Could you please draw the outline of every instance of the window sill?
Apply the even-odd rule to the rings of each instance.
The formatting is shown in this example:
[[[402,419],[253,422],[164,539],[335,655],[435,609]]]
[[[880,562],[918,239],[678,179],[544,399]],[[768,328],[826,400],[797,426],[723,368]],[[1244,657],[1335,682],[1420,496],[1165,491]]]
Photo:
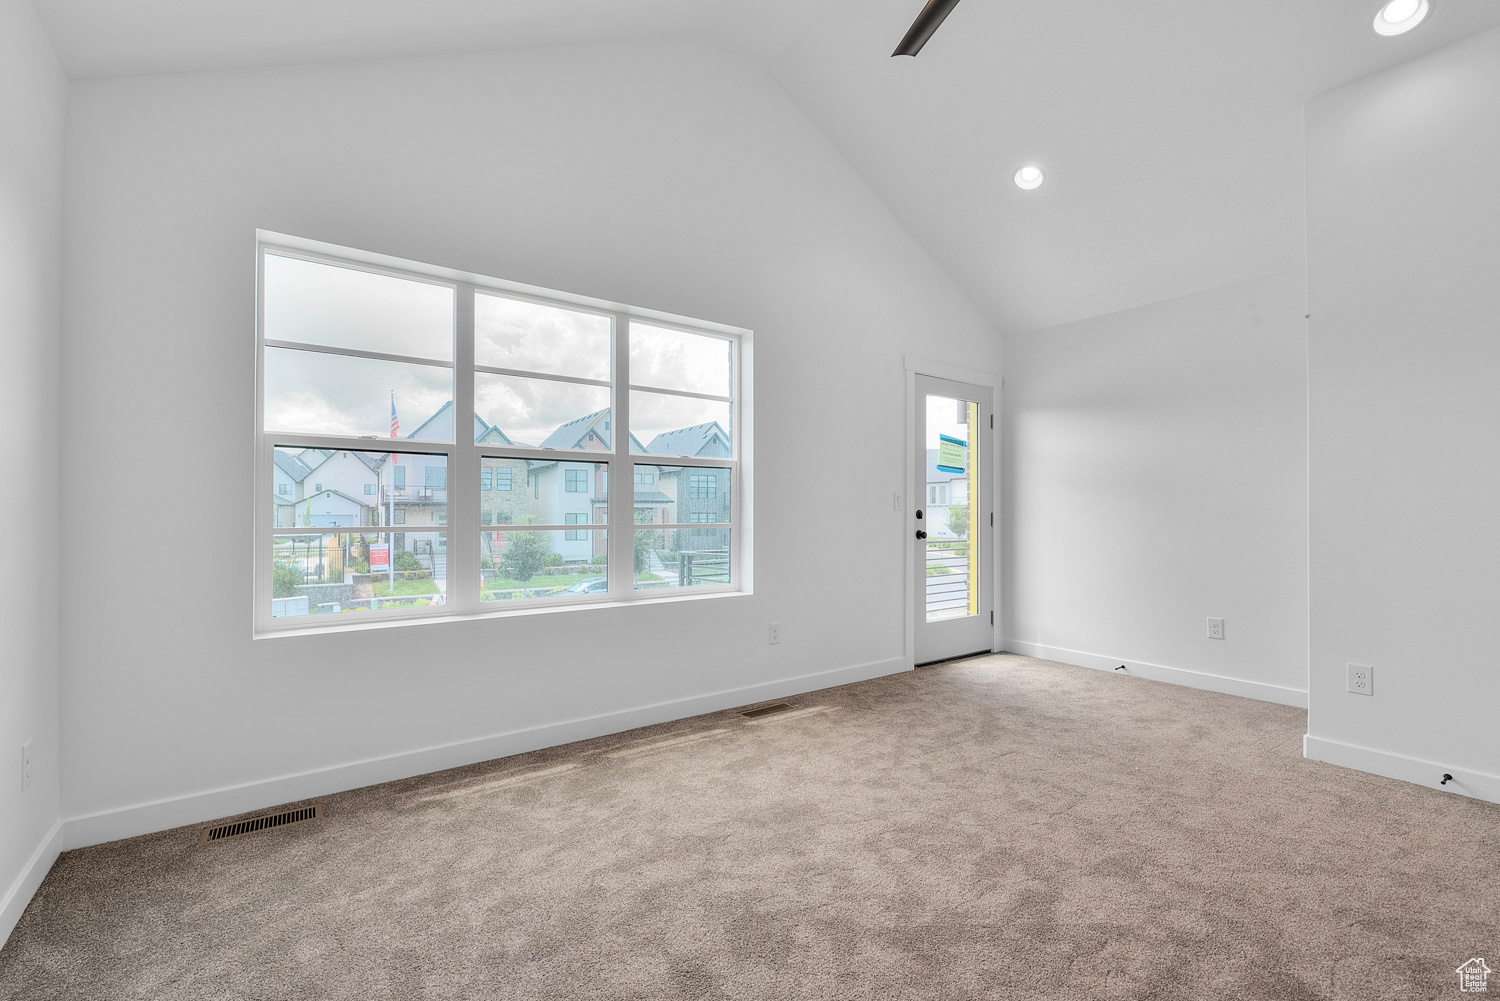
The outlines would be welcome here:
[[[749,596],[754,592],[745,588],[628,599],[553,605],[515,609],[484,609],[476,612],[460,614],[437,614],[376,620],[349,621],[326,625],[282,628],[271,630],[254,630],[252,640],[266,640],[459,622],[463,622],[610,609]]]

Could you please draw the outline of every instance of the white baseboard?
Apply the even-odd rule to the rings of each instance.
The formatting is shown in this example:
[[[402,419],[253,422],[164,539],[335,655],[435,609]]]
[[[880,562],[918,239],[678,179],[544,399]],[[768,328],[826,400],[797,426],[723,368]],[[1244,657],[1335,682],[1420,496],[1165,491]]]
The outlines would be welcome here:
[[[1309,759],[1345,767],[1494,803],[1500,803],[1500,776],[1408,756],[1308,735],[1304,736],[1304,756]],[[1445,785],[1440,783],[1444,773],[1454,778]]]
[[[1306,709],[1308,704],[1308,693],[1303,690],[1137,661],[1007,638],[1004,642],[1004,650],[1035,658],[1052,660],[1077,666],[1112,672],[1122,665],[1127,669],[1124,673],[1152,680],[1271,702]]]
[[[54,824],[0,900],[0,947],[6,942],[43,880],[62,851],[63,822],[59,819]]]
[[[61,844],[67,850],[218,819],[227,816],[410,777],[767,700],[796,695],[910,670],[901,657],[848,667],[479,738],[126,807],[66,819]]]

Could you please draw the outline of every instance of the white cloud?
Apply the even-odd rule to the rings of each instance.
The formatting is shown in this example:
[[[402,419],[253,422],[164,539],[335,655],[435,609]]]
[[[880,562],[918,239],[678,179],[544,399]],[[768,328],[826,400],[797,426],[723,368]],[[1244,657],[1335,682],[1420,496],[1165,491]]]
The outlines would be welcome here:
[[[610,379],[611,363],[610,352],[612,320],[608,317],[480,293],[475,300],[475,354],[478,365],[601,380]]]
[[[730,342],[723,339],[688,333],[632,322],[631,327],[630,361],[632,382],[637,385],[717,395],[730,395]]]

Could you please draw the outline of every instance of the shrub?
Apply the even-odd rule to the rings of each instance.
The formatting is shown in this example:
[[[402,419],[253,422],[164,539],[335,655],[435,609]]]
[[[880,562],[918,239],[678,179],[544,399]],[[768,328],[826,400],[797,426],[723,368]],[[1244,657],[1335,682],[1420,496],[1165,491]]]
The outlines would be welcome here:
[[[546,556],[544,564],[548,567],[555,567],[560,566],[565,562],[561,554],[549,552]]]
[[[493,561],[487,556],[481,556],[481,569],[493,569]]]
[[[362,574],[370,573],[370,568],[368,562],[357,560],[352,560],[346,565],[346,570],[351,573]]]
[[[297,586],[303,583],[303,575],[294,565],[285,561],[275,561],[273,568],[273,597],[290,597],[298,594]]]
[[[413,553],[405,550],[400,550],[395,554],[394,561],[394,569],[400,571],[418,571],[422,569],[420,562]]]
[[[507,578],[523,583],[530,581],[548,563],[550,543],[543,533],[531,532],[511,533],[501,557],[501,567]]]
[[[607,565],[608,559],[605,554],[593,556],[589,562],[591,566],[603,566]]]

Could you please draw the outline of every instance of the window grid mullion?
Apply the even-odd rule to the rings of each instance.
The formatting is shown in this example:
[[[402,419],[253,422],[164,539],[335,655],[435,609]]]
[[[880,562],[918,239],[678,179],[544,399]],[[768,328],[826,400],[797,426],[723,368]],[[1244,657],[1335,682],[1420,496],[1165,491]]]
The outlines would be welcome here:
[[[630,442],[629,369],[629,319],[624,313],[616,313],[614,319],[612,381],[612,455],[608,461],[610,530],[608,538],[609,561],[611,568],[609,590],[611,597],[624,601],[634,596],[634,489]]]
[[[455,308],[454,450],[449,472],[448,513],[447,580],[448,602],[456,612],[476,612],[480,605],[480,542],[479,457],[474,440],[475,415],[474,338],[475,310],[473,285],[461,283],[457,287]]]

